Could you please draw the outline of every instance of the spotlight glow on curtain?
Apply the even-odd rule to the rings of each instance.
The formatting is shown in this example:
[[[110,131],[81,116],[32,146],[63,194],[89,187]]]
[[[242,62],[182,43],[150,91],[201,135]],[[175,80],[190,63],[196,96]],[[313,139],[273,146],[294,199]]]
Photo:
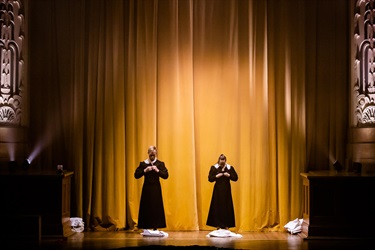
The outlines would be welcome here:
[[[64,121],[60,137],[66,145],[65,159],[75,172],[74,192],[77,216],[84,217],[87,223],[94,216],[103,218],[108,215],[117,221],[119,227],[136,227],[143,178],[137,181],[133,174],[140,161],[146,159],[148,146],[157,145],[160,160],[164,161],[169,171],[169,179],[161,180],[168,230],[210,230],[205,224],[214,184],[208,182],[208,172],[221,153],[227,155],[228,163],[234,166],[240,179],[232,184],[237,231],[282,230],[286,222],[301,216],[302,189],[300,175],[306,168],[307,134],[306,129],[307,111],[306,90],[306,34],[308,26],[305,22],[306,9],[315,5],[308,1],[175,0],[83,1],[36,1],[29,2],[34,18],[29,22],[35,37],[31,40],[34,56],[54,60],[53,64],[43,64],[43,70],[57,73],[52,75],[43,74],[40,66],[36,65],[31,77],[39,89],[57,87],[51,91],[51,105],[57,97],[56,111],[52,105],[49,112],[58,112],[56,122]],[[51,23],[37,17],[37,13],[50,13]],[[39,34],[47,44],[42,50],[38,45]],[[35,95],[35,107],[46,105]],[[51,148],[47,153],[56,158],[59,154]]]

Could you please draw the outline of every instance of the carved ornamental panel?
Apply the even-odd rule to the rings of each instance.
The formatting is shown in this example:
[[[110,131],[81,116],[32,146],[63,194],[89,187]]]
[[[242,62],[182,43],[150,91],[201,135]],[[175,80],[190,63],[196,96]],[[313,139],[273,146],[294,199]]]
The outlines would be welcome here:
[[[5,125],[21,125],[23,98],[24,90],[22,85],[23,67],[24,63],[22,57],[23,39],[24,41],[23,30],[24,17],[22,13],[22,5],[21,1],[13,0],[0,0],[0,42],[1,50],[0,57],[1,65],[0,92],[0,126]]]
[[[354,42],[356,51],[355,52],[354,66],[355,78],[354,88],[355,102],[355,113],[357,122],[357,126],[375,126],[375,0],[358,0],[355,7],[354,24]]]

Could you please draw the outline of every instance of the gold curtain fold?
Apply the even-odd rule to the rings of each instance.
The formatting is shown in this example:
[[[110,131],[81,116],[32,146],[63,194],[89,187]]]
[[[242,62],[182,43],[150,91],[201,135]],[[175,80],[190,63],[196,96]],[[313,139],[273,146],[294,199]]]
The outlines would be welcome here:
[[[327,59],[346,52],[345,44],[331,45],[341,39],[347,39],[346,27],[320,24],[320,18],[330,20],[329,10],[323,18],[319,11],[334,7],[340,0],[320,1],[274,0],[262,1],[240,0],[106,0],[79,0],[53,1],[29,0],[30,71],[31,92],[31,126],[33,146],[44,136],[43,129],[55,134],[44,146],[34,163],[46,168],[59,162],[75,172],[74,178],[72,215],[83,217],[88,225],[93,217],[105,218],[109,216],[118,222],[118,227],[136,228],[140,196],[143,180],[134,178],[134,172],[140,161],[146,160],[148,146],[157,145],[160,159],[166,163],[170,177],[161,181],[168,230],[210,230],[206,222],[213,186],[208,180],[208,170],[223,152],[239,174],[239,181],[231,183],[236,217],[236,231],[281,231],[287,222],[301,216],[302,190],[300,174],[308,169],[330,168],[330,155],[345,157],[345,107],[346,98],[331,100],[329,96],[346,94],[348,82],[340,72],[347,69],[347,63]],[[346,14],[346,6],[335,9],[334,20],[341,20]],[[324,46],[320,39],[320,34],[326,34]],[[337,77],[341,80],[332,85],[331,79]],[[54,118],[47,124],[43,124],[49,116]],[[47,89],[49,94],[45,96],[39,92]],[[326,107],[332,110],[326,114]]]

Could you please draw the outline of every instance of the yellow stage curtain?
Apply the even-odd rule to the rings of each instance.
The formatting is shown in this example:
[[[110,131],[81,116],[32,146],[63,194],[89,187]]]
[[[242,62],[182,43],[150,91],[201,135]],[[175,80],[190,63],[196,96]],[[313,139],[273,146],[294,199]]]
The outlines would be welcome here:
[[[75,172],[73,190],[73,216],[83,217],[88,225],[93,217],[104,218],[108,216],[116,220],[120,228],[136,228],[140,197],[143,180],[134,179],[134,172],[139,163],[147,158],[147,147],[157,145],[159,159],[165,162],[171,177],[161,181],[168,230],[210,230],[206,223],[213,187],[208,181],[208,171],[223,152],[240,177],[232,186],[237,231],[280,231],[288,221],[302,217],[302,187],[300,173],[312,166],[318,168],[329,168],[328,154],[344,157],[345,119],[345,98],[334,98],[346,93],[348,81],[338,71],[347,69],[347,62],[327,59],[324,53],[336,57],[347,50],[347,43],[339,44],[333,37],[346,38],[347,28],[334,22],[317,25],[318,20],[341,20],[346,7],[342,7],[334,14],[328,10],[323,18],[318,10],[335,7],[339,1],[247,0],[81,0],[51,1],[34,0],[27,1],[28,19],[31,107],[30,131],[35,145],[47,127],[54,134],[35,161],[44,166],[49,166],[58,161]],[[341,82],[327,83],[327,77],[337,77]],[[322,33],[327,35],[325,43],[318,39]],[[45,125],[46,117],[55,117],[50,121]]]

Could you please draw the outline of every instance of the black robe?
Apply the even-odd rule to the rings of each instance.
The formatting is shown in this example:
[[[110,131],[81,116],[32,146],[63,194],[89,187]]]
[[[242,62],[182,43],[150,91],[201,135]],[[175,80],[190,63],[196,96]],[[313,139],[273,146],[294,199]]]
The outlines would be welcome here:
[[[221,167],[216,168],[215,166],[211,166],[208,178],[209,182],[215,182],[208,216],[206,224],[210,226],[221,228],[226,228],[235,227],[235,218],[234,209],[231,191],[231,186],[230,181],[238,181],[238,176],[233,166],[223,168],[225,169],[222,171]],[[230,175],[230,177],[222,176],[220,178],[216,178],[217,173],[223,173],[227,171]]]
[[[166,223],[163,204],[162,193],[159,177],[167,179],[169,175],[167,169],[163,161],[156,160],[153,164],[159,169],[159,173],[153,170],[145,173],[143,170],[152,164],[144,161],[140,163],[136,170],[134,174],[135,178],[138,179],[144,176],[144,181],[142,189],[139,211],[138,218],[138,228],[149,229],[164,228],[166,227]]]

